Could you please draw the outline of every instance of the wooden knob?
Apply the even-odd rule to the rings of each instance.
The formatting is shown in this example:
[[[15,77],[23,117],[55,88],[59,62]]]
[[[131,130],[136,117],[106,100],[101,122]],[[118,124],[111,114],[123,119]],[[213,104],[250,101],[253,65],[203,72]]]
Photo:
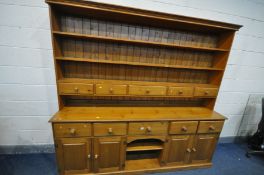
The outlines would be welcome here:
[[[100,156],[96,154],[94,156],[95,160],[96,159]]]
[[[152,130],[150,126],[149,126],[146,128],[147,132],[151,132],[151,130]]]
[[[178,94],[183,94],[183,92],[184,91],[180,90],[179,89]]]
[[[74,128],[70,128],[70,133],[71,135],[75,135],[76,134],[76,130]]]
[[[185,132],[187,131],[187,127],[185,126],[184,126],[180,129]]]
[[[209,125],[209,130],[213,130],[211,131],[215,130],[215,127],[211,125],[210,127]]]
[[[191,149],[189,148],[188,147],[186,151],[189,153],[191,153]]]
[[[149,94],[151,92],[148,90],[146,90],[146,94]]]
[[[113,89],[111,88],[110,87],[109,91],[112,95],[113,92]]]
[[[194,148],[192,148],[192,151],[194,152],[198,151]]]
[[[110,134],[114,133],[113,132],[112,128],[108,128],[108,133]]]
[[[75,87],[74,90],[77,94],[79,91],[78,87]]]
[[[207,95],[209,94],[209,91],[205,91],[204,94]]]

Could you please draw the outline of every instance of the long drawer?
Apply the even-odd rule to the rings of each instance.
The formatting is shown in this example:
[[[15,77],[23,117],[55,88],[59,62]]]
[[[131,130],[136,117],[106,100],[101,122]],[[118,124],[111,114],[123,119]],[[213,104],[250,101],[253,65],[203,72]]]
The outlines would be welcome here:
[[[185,121],[181,122],[172,122],[170,123],[169,134],[192,134],[196,133],[198,124],[198,121]]]
[[[224,122],[225,121],[200,121],[198,129],[198,133],[217,133],[221,132]]]
[[[54,133],[55,137],[76,137],[91,136],[91,124],[89,123],[55,123],[53,126]]]
[[[96,84],[95,91],[96,94],[99,95],[126,95],[127,93],[127,85],[119,85],[103,84]]]
[[[166,93],[167,87],[165,86],[148,86],[134,85],[130,85],[129,88],[129,95],[137,95],[154,96],[162,96],[166,95]]]
[[[94,136],[104,136],[121,135],[126,135],[127,128],[127,124],[126,123],[116,122],[114,123],[94,123],[93,126],[94,132]]]
[[[67,94],[65,95],[70,94],[79,94],[88,95],[93,94],[93,84],[89,84],[75,83],[60,83],[59,82],[58,87],[59,94]]]
[[[193,94],[193,87],[169,87],[168,90],[168,95],[171,96],[180,96],[178,97],[183,96],[192,96]]]
[[[131,135],[152,135],[167,134],[168,124],[167,122],[130,122],[129,125],[128,134]]]
[[[218,90],[218,88],[210,88],[196,87],[194,92],[194,96],[203,97],[213,97],[217,96]]]

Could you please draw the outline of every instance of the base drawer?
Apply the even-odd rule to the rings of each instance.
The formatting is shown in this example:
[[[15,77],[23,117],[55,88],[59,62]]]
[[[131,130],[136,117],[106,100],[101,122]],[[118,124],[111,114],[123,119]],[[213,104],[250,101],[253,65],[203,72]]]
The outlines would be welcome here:
[[[198,129],[198,133],[217,133],[221,132],[224,122],[225,121],[200,121]]]
[[[182,122],[171,122],[170,125],[169,134],[192,134],[196,133],[198,124],[198,121],[186,121]]]
[[[54,125],[53,123],[54,136],[57,137],[76,137],[87,136],[91,136],[91,124],[89,123],[55,123]]]
[[[167,122],[130,122],[129,125],[128,134],[131,135],[152,135],[167,134],[168,124]]]
[[[127,128],[127,124],[125,123],[95,123],[93,124],[94,136],[104,136],[121,135],[126,135]]]

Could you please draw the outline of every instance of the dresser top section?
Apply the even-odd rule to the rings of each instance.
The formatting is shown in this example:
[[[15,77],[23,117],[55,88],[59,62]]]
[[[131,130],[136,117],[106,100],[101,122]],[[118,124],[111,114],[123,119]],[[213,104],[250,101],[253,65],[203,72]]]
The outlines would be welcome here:
[[[216,112],[206,108],[202,107],[65,107],[58,112],[51,118],[50,122],[104,122],[121,121],[119,122],[126,121],[177,121],[200,120],[225,120],[226,118],[220,114]]]
[[[182,26],[185,28],[192,27],[192,30],[195,30],[196,27],[202,28],[205,30],[211,29],[217,30],[236,31],[242,26],[237,24],[233,24],[224,22],[210,20],[192,17],[189,17],[181,15],[172,14],[140,9],[133,8],[124,6],[101,3],[88,1],[74,0],[46,0],[46,2],[56,8],[56,7],[65,12],[69,12],[83,15],[83,14],[87,15],[94,14],[100,15],[106,17],[120,18],[120,15],[124,16],[128,20],[132,20],[135,16],[136,18],[141,17],[142,21],[147,20],[155,20],[152,22],[156,22],[160,20],[167,21],[167,25],[170,23],[178,26]]]

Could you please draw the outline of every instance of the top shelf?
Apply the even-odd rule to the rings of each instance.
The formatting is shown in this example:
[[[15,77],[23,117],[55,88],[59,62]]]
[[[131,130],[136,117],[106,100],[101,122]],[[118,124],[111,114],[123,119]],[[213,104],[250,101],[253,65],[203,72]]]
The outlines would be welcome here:
[[[82,39],[85,39],[98,40],[112,42],[127,43],[144,45],[148,45],[161,47],[174,48],[184,49],[202,51],[221,52],[226,52],[230,51],[228,49],[212,48],[206,47],[188,46],[172,44],[167,43],[155,42],[147,41],[135,40],[131,40],[127,39],[110,37],[89,35],[76,33],[70,32],[53,31],[54,36],[70,37]]]

